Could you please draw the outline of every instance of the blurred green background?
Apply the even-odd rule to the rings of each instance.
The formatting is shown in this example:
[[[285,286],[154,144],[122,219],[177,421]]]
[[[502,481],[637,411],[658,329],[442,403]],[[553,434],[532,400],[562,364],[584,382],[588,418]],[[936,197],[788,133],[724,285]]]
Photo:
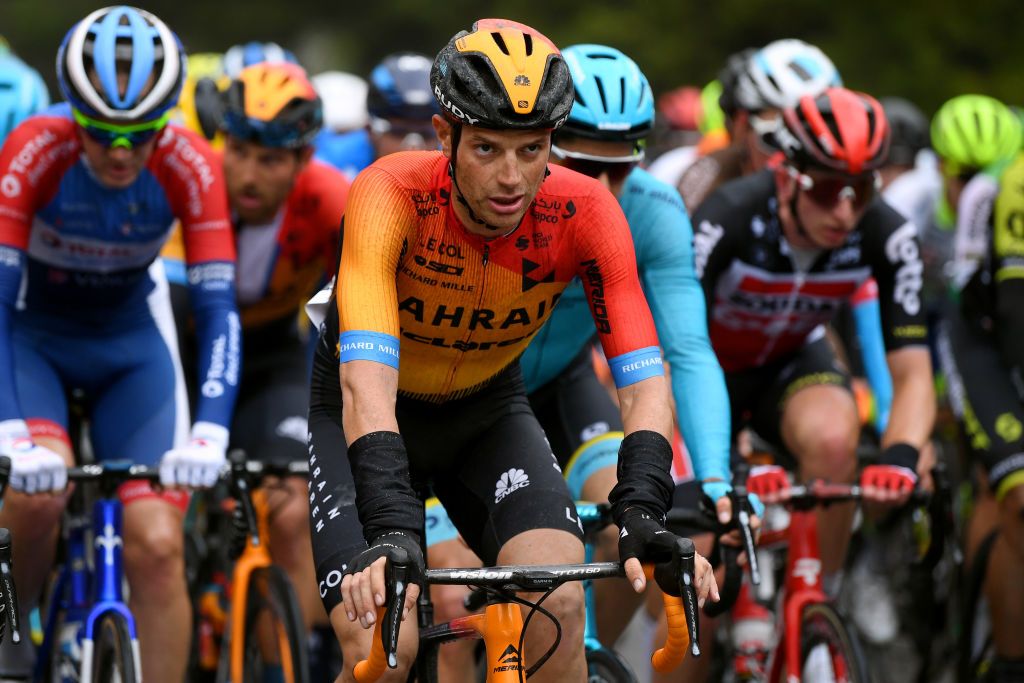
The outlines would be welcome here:
[[[1012,104],[1024,104],[1024,48],[1017,32],[1024,30],[1024,0],[841,0],[833,3],[822,0],[640,0],[633,2],[602,0],[439,0],[362,0],[151,0],[143,6],[159,15],[180,35],[188,51],[221,51],[233,44],[254,39],[275,41],[295,52],[311,73],[335,68],[365,75],[380,58],[392,51],[410,49],[433,55],[453,33],[483,16],[503,16],[533,25],[561,46],[577,42],[607,43],[623,50],[641,65],[657,93],[681,84],[703,84],[712,78],[729,53],[784,37],[798,37],[818,45],[835,61],[847,85],[878,96],[902,94],[931,112],[950,96],[967,92],[987,93]],[[106,3],[84,0],[0,0],[0,30],[18,54],[41,71],[56,95],[52,61],[64,33],[77,20]]]

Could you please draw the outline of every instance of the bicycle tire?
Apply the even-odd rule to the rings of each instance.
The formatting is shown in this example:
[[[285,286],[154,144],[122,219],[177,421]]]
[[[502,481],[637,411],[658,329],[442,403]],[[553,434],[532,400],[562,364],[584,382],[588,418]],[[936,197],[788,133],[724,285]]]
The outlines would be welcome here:
[[[601,648],[599,649],[587,649],[585,654],[587,666],[587,683],[638,683],[638,679],[626,661],[614,650]]]
[[[806,607],[801,615],[800,638],[801,681],[811,681],[804,673],[811,654],[817,647],[823,645],[828,648],[834,680],[852,683],[869,683],[868,670],[862,649],[854,631],[848,626],[845,620],[835,607],[827,603],[816,603]]]
[[[271,566],[254,570],[250,578],[246,596],[246,618],[242,635],[245,644],[242,683],[263,683],[264,660],[260,645],[259,629],[262,615],[270,615],[276,635],[278,661],[282,663],[283,674],[285,683],[309,683],[309,662],[305,631],[292,585],[281,567]],[[227,658],[229,663],[231,649],[229,640],[238,631],[236,625],[226,635],[222,648],[222,658]],[[230,665],[221,668],[230,675]]]
[[[94,640],[94,663],[92,669],[92,683],[136,683],[141,680],[141,672],[136,669],[135,653],[127,621],[122,615],[116,612],[107,612],[101,616],[96,628]]]

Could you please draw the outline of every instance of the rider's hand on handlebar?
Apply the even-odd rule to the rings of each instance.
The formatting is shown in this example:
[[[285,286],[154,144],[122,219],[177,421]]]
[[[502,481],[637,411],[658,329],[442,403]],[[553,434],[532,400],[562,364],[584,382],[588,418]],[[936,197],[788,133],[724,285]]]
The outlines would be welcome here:
[[[411,574],[415,577],[423,577],[425,564],[419,542],[413,535],[403,531],[396,530],[380,535],[370,547],[355,558],[349,566],[341,584],[342,599],[349,621],[359,620],[363,628],[370,628],[375,624],[377,608],[385,605],[386,599],[385,567],[387,559],[397,550],[404,550],[413,566]],[[405,598],[402,619],[406,618],[417,600],[420,588],[415,581],[408,586]]]
[[[21,420],[7,420],[0,423],[0,456],[8,456],[11,462],[10,485],[16,490],[31,494],[47,492],[57,493],[63,491],[67,482],[67,466],[62,456],[44,447],[34,443],[25,422]]]
[[[896,505],[901,505],[907,502],[917,483],[918,479],[916,472],[908,468],[896,465],[869,465],[863,469],[860,481],[865,499],[873,502]]]
[[[655,563],[670,561],[676,536],[665,529],[662,524],[638,508],[629,508],[620,523],[619,553],[628,579],[636,592],[641,594],[647,585],[641,561]],[[709,596],[716,602],[720,599],[714,574],[709,562],[698,554],[695,561],[694,581],[700,607]]]
[[[759,497],[764,504],[776,504],[784,502],[790,497],[790,481],[784,468],[776,465],[763,465],[752,468],[746,484],[748,492]]]
[[[194,424],[188,444],[182,447],[171,449],[164,454],[160,464],[160,478],[162,486],[173,487],[208,488],[214,486],[227,465],[226,454],[229,435],[227,429],[217,424],[201,421]]]

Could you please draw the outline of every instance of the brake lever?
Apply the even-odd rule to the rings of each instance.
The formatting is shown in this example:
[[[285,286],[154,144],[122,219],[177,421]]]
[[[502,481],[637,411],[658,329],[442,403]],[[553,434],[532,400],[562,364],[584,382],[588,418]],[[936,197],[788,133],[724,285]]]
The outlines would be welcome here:
[[[13,579],[11,557],[11,550],[12,540],[10,530],[0,527],[0,590],[2,590],[4,601],[4,608],[7,612],[6,620],[11,628],[11,638],[14,643],[21,643],[20,624],[20,616],[16,590]]]
[[[682,600],[690,646],[691,656],[700,657],[699,636],[699,623],[697,593],[695,585],[695,547],[691,539],[679,536],[673,545],[671,561],[665,565],[661,565],[655,568],[654,576],[664,591],[667,586],[677,590]],[[665,575],[666,569],[670,576]]]
[[[400,627],[404,610],[405,599],[412,571],[408,555],[404,550],[397,549],[387,561],[385,570],[386,592],[388,597],[381,630],[381,637],[388,668],[395,669],[398,665],[397,653]]]

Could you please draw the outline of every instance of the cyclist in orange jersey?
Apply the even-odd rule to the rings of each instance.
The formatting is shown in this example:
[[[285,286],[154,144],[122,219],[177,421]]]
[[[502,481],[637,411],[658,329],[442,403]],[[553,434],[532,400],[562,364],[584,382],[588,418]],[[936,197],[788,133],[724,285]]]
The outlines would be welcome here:
[[[656,333],[639,284],[628,226],[615,199],[599,182],[563,168],[547,166],[552,131],[565,121],[574,98],[571,78],[559,51],[546,37],[521,23],[490,19],[456,35],[435,59],[430,79],[443,115],[433,119],[443,152],[401,152],[379,160],[357,177],[347,209],[338,281],[317,348],[310,411],[311,514],[320,590],[348,663],[365,655],[377,605],[383,604],[383,560],[401,549],[422,569],[423,506],[412,481],[430,485],[469,546],[488,564],[577,562],[583,559],[580,526],[566,484],[527,400],[517,360],[572,278],[580,277],[618,389],[626,435],[619,453],[619,481],[609,498],[622,533],[619,548],[630,580],[639,592],[645,585],[639,561],[664,558],[674,536],[663,529],[664,514],[672,500],[670,413]],[[579,680],[584,679],[582,587],[566,585],[544,603],[562,624],[561,645],[536,678]],[[555,639],[552,626],[536,623],[527,632],[527,652],[541,652]],[[396,680],[402,679],[414,653],[414,620],[406,619]],[[701,600],[718,595],[708,563],[699,557],[696,578]],[[406,607],[412,609],[419,589],[410,586]]]

